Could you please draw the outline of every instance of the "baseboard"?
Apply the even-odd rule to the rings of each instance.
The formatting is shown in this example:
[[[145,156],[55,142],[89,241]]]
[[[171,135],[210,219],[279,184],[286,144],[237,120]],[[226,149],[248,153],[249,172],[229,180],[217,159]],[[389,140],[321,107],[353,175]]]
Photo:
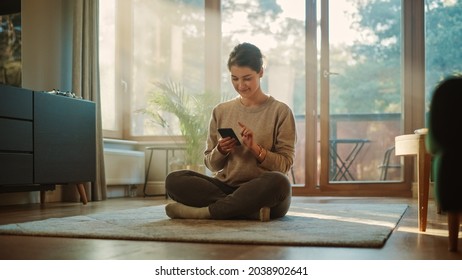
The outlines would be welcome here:
[[[9,205],[28,204],[41,203],[40,198],[40,191],[30,191],[26,192],[20,192],[4,193],[0,193],[0,205]],[[62,201],[62,187],[58,185],[55,190],[49,191],[45,191],[45,202],[58,202]]]
[[[0,193],[0,204],[1,206],[12,205],[23,204],[40,203],[40,192],[38,191],[32,191],[34,192],[30,192],[6,193]]]
[[[133,197],[144,197],[145,193],[143,192],[144,184],[139,184],[135,185],[112,185],[107,187],[107,198]],[[146,187],[146,195],[165,195],[165,185],[163,181],[149,181]]]
[[[164,181],[149,181],[146,187],[146,194],[151,195],[164,195],[165,193],[165,185]],[[143,196],[144,194],[142,188],[141,191],[141,195]]]

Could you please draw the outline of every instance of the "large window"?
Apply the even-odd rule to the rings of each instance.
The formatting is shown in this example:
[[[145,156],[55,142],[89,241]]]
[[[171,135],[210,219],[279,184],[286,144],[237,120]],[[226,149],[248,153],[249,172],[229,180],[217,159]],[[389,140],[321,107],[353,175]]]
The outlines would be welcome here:
[[[163,125],[141,111],[149,104],[156,83],[173,83],[181,86],[185,94],[195,97],[212,90],[214,102],[235,96],[226,67],[228,54],[237,43],[250,42],[260,47],[267,60],[262,86],[264,91],[285,102],[292,108],[297,120],[298,138],[294,171],[296,184],[310,184],[312,192],[326,189],[337,191],[344,190],[352,196],[363,189],[374,190],[377,195],[384,190],[403,191],[404,162],[393,154],[394,136],[411,132],[424,124],[424,113],[434,86],[443,76],[461,72],[462,56],[459,51],[461,46],[462,0],[420,0],[412,1],[390,0],[320,0],[316,1],[298,0],[100,0],[100,45],[104,136],[149,141],[171,141],[171,136],[180,135],[180,125],[174,115],[159,111],[160,119],[169,125]],[[358,138],[365,141],[362,150],[354,157],[348,156],[351,143],[340,138]],[[386,155],[390,155],[392,163],[384,165]],[[404,181],[409,182],[409,172],[405,172]],[[422,71],[425,50],[425,75]],[[337,172],[348,166],[347,171]]]
[[[401,121],[403,68],[401,64],[403,56],[402,32],[403,18],[402,0],[370,1],[330,0],[328,5],[322,6],[321,18],[327,18],[321,28],[322,39],[321,52],[321,119],[329,119],[320,128],[321,132],[319,139],[322,147],[328,147],[329,163],[321,165],[321,186],[330,184],[333,189],[338,182],[355,184],[378,181],[395,181],[400,180],[399,158],[391,157],[390,163],[383,163],[385,153],[394,146],[394,137],[401,134],[403,130]],[[346,188],[343,184],[339,189]],[[382,171],[387,171],[386,176]]]
[[[164,114],[163,118],[169,121],[170,127],[166,129],[152,121],[151,117],[142,112],[149,102],[150,93],[156,89],[155,83],[173,83],[181,85],[187,94],[200,94],[204,92],[204,55],[204,5],[203,0],[192,1],[148,0],[124,1],[100,0],[100,16],[101,71],[103,106],[103,127],[108,135],[113,135],[114,131],[123,138],[144,138],[152,136],[165,136],[173,134],[179,134],[179,128],[172,115]]]
[[[180,1],[150,0],[124,1],[100,0],[100,17],[101,73],[103,101],[103,127],[110,136],[110,131],[119,131],[120,137],[131,138],[167,135],[180,132],[176,128],[166,129],[152,122],[148,116],[139,112],[147,105],[149,93],[154,89],[154,83],[172,81],[183,86],[187,94],[199,94],[204,92],[207,77],[205,75],[205,57],[206,53],[204,1]],[[254,43],[260,47],[268,60],[263,86],[268,93],[292,106],[297,115],[304,115],[305,78],[304,39],[305,30],[304,21],[305,15],[304,0],[290,1],[285,0],[273,1],[223,1],[221,9],[222,16],[221,51],[221,61],[214,61],[221,69],[221,88],[220,93],[225,99],[236,95],[231,85],[226,64],[227,56],[235,44],[246,41]],[[121,108],[118,104],[125,104]]]

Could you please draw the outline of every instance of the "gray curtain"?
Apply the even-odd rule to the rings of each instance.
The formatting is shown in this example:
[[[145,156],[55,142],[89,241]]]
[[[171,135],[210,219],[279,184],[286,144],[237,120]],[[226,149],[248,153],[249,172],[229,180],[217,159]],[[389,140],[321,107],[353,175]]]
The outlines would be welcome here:
[[[107,198],[107,189],[104,170],[103,141],[101,114],[101,104],[99,70],[99,54],[98,46],[99,34],[98,19],[99,1],[95,0],[74,0],[73,15],[73,33],[72,78],[72,84],[73,92],[80,96],[84,99],[94,101],[96,105],[96,169],[96,181],[92,183],[87,183],[85,186],[87,197],[89,201],[104,200]]]

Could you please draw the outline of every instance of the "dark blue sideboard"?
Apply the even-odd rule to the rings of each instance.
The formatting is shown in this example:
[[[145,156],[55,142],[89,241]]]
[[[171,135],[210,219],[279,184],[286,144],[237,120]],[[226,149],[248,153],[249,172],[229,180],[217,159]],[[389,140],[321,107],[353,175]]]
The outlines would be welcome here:
[[[96,173],[95,103],[89,101],[71,97],[3,85],[0,86],[0,192],[8,192],[42,190],[53,189],[55,185],[60,184],[91,182],[95,181]]]

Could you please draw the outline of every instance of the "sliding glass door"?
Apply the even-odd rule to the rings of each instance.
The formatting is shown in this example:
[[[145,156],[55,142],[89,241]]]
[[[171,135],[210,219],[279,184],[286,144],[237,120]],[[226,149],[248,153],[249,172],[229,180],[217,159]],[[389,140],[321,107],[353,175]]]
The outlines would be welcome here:
[[[317,146],[319,158],[317,168],[319,179],[315,187],[305,186],[308,193],[319,193],[333,195],[373,195],[398,193],[403,194],[410,189],[403,184],[402,160],[394,155],[394,138],[404,132],[402,111],[403,89],[403,76],[402,0],[380,1],[356,1],[342,0],[328,1],[318,1],[319,28],[317,32],[318,47],[317,56],[319,68],[317,75],[319,83],[317,94],[319,103]]]
[[[384,158],[388,150],[393,148],[395,136],[401,134],[401,82],[402,76],[401,57],[401,0],[381,1],[358,1],[336,0],[334,1],[323,1],[322,12],[326,18],[322,23],[321,37],[326,38],[322,40],[323,56],[321,63],[321,109],[324,117],[329,119],[321,129],[321,143],[326,149],[329,164],[323,166],[321,176],[329,183],[400,180],[399,162],[391,161],[385,166]],[[390,154],[390,160],[395,158]]]
[[[401,0],[381,1],[322,0],[314,1],[248,1],[234,0],[221,2],[222,30],[222,72],[221,93],[234,95],[226,67],[226,55],[236,43],[247,41],[259,45],[267,59],[267,68],[262,83],[264,91],[287,103],[293,110],[297,118],[298,139],[294,169],[291,175],[294,183],[294,195],[322,194],[331,195],[405,195],[410,189],[403,184],[402,160],[394,155],[394,137],[403,133],[402,95],[403,91],[402,36],[403,29]]]

